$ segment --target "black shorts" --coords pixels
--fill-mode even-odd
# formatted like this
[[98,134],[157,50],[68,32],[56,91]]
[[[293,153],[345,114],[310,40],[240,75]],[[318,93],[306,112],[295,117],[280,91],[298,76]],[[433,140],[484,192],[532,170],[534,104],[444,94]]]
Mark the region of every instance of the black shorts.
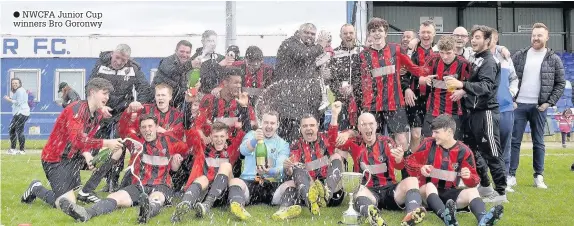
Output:
[[[432,135],[432,131],[431,126],[432,122],[436,117],[433,116],[432,113],[427,113],[425,116],[423,125],[421,133],[423,137],[431,137]],[[462,140],[462,136],[463,134],[461,126],[462,126],[461,116],[457,115],[451,115],[456,124],[456,130],[454,135],[456,140]]]
[[380,209],[393,210],[401,210],[405,207],[400,207],[396,202],[394,198],[395,189],[399,185],[395,184],[391,184],[381,187],[376,187],[368,188],[373,194],[376,199],[377,203],[377,207]]
[[56,198],[60,197],[68,192],[76,189],[81,186],[80,170],[84,167],[86,161],[82,158],[75,158],[71,159],[63,159],[59,162],[55,163],[50,163],[42,161],[42,165],[47,179],[54,193]]
[[[456,202],[458,197],[463,190],[464,189],[455,189],[457,188],[445,189],[437,188],[439,198],[440,198],[443,203],[445,203],[450,199],[451,199]],[[466,212],[470,212],[470,205],[463,208],[457,208],[457,211]]]
[[408,132],[408,124],[407,115],[405,109],[399,109],[396,111],[389,111],[371,112],[375,117],[378,123],[377,133],[384,134],[385,128],[387,128],[389,135],[394,134]]
[[407,106],[406,108],[406,112],[409,125],[411,128],[422,127],[425,118],[426,108],[426,98],[419,97],[415,102],[415,106],[411,107]]
[[[159,184],[161,185],[144,185],[144,191],[148,196],[152,193],[157,191],[162,193],[165,197],[165,202],[166,204],[170,204],[172,200],[173,194],[173,189],[163,184]],[[141,189],[140,185],[133,184],[128,186],[121,189],[122,190],[126,191],[129,195],[132,201],[132,206],[135,206],[139,204],[139,200],[141,193]]]
[[244,180],[247,186],[249,196],[249,200],[247,200],[247,205],[253,205],[261,203],[271,205],[274,193],[281,184],[282,183],[276,182],[269,182],[267,181],[262,184],[258,182],[248,180]]

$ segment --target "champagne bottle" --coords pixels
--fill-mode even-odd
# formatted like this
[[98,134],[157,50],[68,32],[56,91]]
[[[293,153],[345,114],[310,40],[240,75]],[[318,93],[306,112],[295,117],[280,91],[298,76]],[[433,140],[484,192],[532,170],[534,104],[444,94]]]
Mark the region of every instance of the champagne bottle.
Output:
[[259,166],[263,166],[267,167],[267,150],[264,140],[258,140],[258,142],[256,146],[256,165]]
[[92,161],[92,165],[96,168],[99,168],[104,162],[108,161],[111,156],[111,149],[110,149],[106,147],[99,150],[98,154],[94,157]]
[[188,73],[189,79],[188,87],[192,88],[196,85],[200,78],[200,69],[194,69]]

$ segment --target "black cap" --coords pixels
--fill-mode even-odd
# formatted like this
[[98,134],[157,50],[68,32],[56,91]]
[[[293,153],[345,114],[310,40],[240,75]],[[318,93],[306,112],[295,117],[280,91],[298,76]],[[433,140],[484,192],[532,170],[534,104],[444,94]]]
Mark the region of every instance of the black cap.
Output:
[[65,82],[61,82],[59,85],[58,93],[59,92],[61,92],[63,88],[64,88],[69,85]]
[[236,56],[239,56],[240,52],[239,47],[235,45],[230,45],[227,50],[226,53],[230,53],[228,52],[232,51],[234,52]]

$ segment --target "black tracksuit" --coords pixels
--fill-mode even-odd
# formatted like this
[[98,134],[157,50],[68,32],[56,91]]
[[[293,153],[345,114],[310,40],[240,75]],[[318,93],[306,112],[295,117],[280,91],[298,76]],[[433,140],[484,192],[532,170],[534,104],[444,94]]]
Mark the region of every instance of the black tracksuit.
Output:
[[464,99],[465,111],[462,128],[464,132],[464,142],[474,151],[477,163],[477,171],[481,179],[481,185],[487,187],[490,183],[488,177],[488,168],[490,168],[496,191],[501,195],[505,194],[506,182],[506,178],[504,172],[504,163],[500,146],[499,122],[500,118],[499,105],[497,99],[497,92],[500,82],[500,63],[488,49],[475,55],[475,59],[473,63],[471,76],[467,81],[463,82],[463,90],[468,94]]

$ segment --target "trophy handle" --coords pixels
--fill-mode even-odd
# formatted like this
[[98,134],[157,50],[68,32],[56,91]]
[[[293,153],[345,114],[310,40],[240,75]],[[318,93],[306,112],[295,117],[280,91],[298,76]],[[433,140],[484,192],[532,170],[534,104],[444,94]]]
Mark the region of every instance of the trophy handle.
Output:
[[366,184],[363,185],[366,186],[368,185],[370,181],[372,176],[371,172],[367,169],[363,170],[363,176],[364,178],[367,172],[370,174],[368,174],[368,178]]

